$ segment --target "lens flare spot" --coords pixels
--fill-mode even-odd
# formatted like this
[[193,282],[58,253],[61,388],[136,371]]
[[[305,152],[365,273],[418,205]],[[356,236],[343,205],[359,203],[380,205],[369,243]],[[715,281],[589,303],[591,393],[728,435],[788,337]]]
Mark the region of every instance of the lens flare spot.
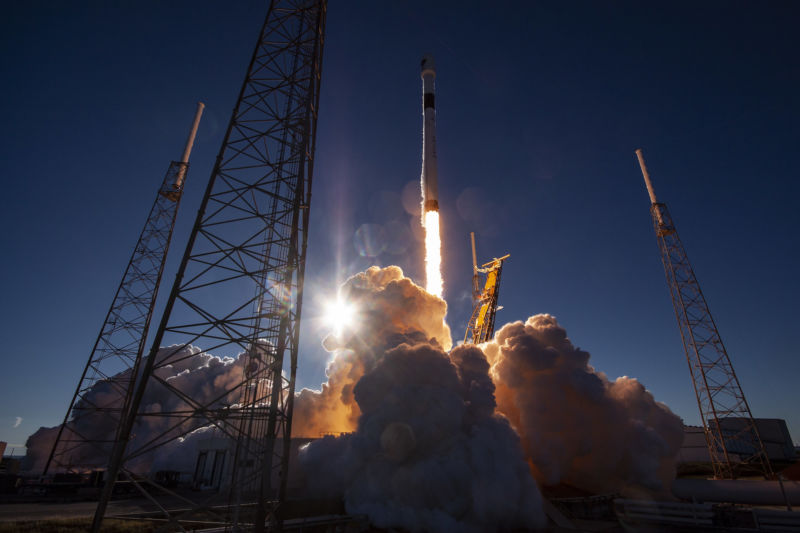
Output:
[[354,247],[361,257],[377,257],[386,250],[387,244],[386,233],[384,229],[381,225],[373,224],[364,224],[357,229],[354,235]]

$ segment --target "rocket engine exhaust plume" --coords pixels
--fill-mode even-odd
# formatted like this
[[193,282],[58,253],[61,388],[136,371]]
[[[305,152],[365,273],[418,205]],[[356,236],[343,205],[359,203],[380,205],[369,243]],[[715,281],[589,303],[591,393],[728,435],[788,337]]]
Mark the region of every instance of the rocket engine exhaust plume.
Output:
[[426,280],[426,291],[440,298],[443,296],[443,281],[441,273],[441,244],[439,222],[439,211],[430,211],[425,213],[425,258]]
[[426,291],[440,298],[443,294],[443,281],[441,273],[441,245],[439,220],[437,160],[436,147],[435,122],[435,64],[432,56],[426,54],[421,63],[421,76],[423,83],[423,143],[421,185],[421,196],[422,224],[425,231],[425,249]]

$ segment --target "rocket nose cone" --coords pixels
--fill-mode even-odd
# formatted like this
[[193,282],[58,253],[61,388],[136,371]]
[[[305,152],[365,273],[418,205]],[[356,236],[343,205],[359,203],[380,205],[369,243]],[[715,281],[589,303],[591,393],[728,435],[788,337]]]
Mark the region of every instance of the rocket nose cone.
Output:
[[421,76],[425,76],[426,74],[430,74],[435,76],[435,64],[433,56],[430,54],[425,54],[422,59],[421,64]]

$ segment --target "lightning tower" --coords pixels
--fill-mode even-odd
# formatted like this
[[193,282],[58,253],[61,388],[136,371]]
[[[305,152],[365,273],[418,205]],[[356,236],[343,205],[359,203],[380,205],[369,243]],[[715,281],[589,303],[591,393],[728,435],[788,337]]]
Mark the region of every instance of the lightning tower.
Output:
[[[152,316],[188,168],[188,161],[204,106],[199,102],[192,126],[181,160],[170,163],[100,331],[59,430],[44,469],[44,473],[83,473],[106,467],[116,434],[104,432],[103,428],[118,427],[131,399],[134,379],[138,372]],[[105,389],[102,394],[95,394],[98,386]]]
[[673,303],[696,395],[715,478],[735,478],[738,474],[755,471],[767,478],[773,477],[772,469],[750,409],[723,343],[666,205],[658,202],[646,167],[641,149],[636,152],[651,201],[650,210]]
[[[302,299],[326,9],[326,0],[272,0],[266,16],[163,315],[114,450],[107,483],[95,514],[93,530],[99,532],[116,479],[126,480],[159,509],[151,518],[170,531],[207,527],[228,531],[279,529],[281,504],[285,498]],[[183,493],[142,473],[140,464],[175,441],[185,438],[197,430],[209,431],[233,443],[233,458],[226,461],[219,493]],[[161,369],[202,354],[234,358],[241,369],[236,380],[214,384],[214,398],[205,402],[193,396],[180,380],[164,380]],[[142,401],[146,392],[165,399],[156,410]],[[137,437],[135,427],[158,428],[146,438]]]
[[[503,263],[510,255],[508,254],[500,258],[496,258],[478,268],[474,232],[470,232],[473,264],[473,311],[469,321],[464,340],[464,344],[478,344],[489,341],[494,333],[495,319],[498,308],[499,289]],[[479,273],[487,274],[483,290],[480,289],[479,280]]]

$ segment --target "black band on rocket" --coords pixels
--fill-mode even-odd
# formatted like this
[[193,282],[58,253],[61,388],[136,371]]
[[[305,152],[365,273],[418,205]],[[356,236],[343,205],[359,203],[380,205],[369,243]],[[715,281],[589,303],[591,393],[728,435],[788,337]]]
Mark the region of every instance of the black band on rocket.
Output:
[[425,93],[424,96],[423,103],[423,107],[424,109],[429,108],[435,108],[434,101],[434,97],[436,96],[432,93]]

